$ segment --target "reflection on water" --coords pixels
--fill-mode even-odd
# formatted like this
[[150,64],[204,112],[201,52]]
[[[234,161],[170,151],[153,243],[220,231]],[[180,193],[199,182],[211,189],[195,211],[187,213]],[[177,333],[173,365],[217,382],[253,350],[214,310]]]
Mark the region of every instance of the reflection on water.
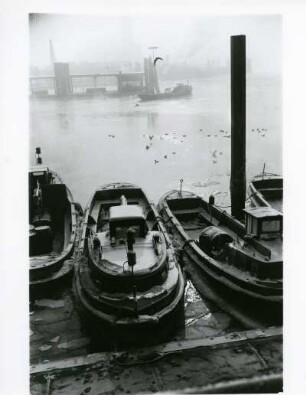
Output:
[[158,117],[158,113],[153,112],[151,113],[147,113],[147,128],[149,132],[154,132],[156,128],[156,124]]
[[[228,77],[218,77],[210,79],[191,81],[193,88],[193,95],[189,98],[167,101],[142,102],[135,96],[120,98],[96,98],[72,100],[31,101],[31,129],[30,152],[31,164],[35,147],[39,145],[42,149],[44,163],[59,173],[72,191],[74,198],[84,206],[95,188],[108,182],[126,181],[141,185],[155,203],[167,190],[179,187],[179,179],[184,179],[184,187],[206,197],[211,193],[215,194],[217,203],[226,207],[229,203],[230,160],[230,90]],[[266,170],[270,172],[281,173],[281,110],[280,83],[278,79],[248,75],[247,98],[247,177],[258,174],[266,162]]]

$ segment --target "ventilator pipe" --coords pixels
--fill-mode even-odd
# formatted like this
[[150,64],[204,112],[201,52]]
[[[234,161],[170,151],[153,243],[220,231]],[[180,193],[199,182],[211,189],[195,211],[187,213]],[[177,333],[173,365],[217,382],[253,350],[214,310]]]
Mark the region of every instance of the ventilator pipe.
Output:
[[127,231],[127,241],[128,251],[133,251],[133,245],[135,242],[135,231],[131,228],[130,227]]
[[127,205],[127,200],[125,196],[123,195],[121,195],[120,200],[120,204],[123,205]]
[[179,194],[181,198],[182,196],[182,189],[183,179],[180,179],[180,189]]

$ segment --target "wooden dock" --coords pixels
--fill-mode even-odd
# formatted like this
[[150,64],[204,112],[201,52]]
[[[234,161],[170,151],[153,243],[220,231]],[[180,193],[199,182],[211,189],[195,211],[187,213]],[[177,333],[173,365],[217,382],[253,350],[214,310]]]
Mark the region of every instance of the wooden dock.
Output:
[[231,333],[226,335],[202,339],[196,339],[181,341],[175,341],[152,347],[119,352],[105,352],[70,358],[32,365],[30,370],[31,376],[31,395],[50,394],[104,394],[174,392],[187,393],[220,393],[277,392],[282,391],[282,327],[272,327],[262,330],[255,330]]

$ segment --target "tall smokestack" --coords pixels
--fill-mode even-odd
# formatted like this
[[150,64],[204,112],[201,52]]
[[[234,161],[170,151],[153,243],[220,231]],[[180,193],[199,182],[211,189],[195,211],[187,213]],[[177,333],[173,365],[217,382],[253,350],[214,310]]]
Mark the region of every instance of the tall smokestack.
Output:
[[53,46],[52,40],[49,40],[50,56],[51,66],[53,73],[54,71],[54,64],[56,61],[55,54]]
[[154,68],[152,59],[149,56],[148,60],[149,74],[149,92],[150,94],[154,94],[155,92],[155,86],[154,71],[153,67]]
[[245,200],[246,192],[246,137],[246,38],[243,34],[239,36],[231,36],[231,178],[230,182],[231,200],[231,212],[233,216],[240,220],[244,217]]
[[148,95],[149,91],[149,75],[148,66],[148,62],[147,58],[144,58],[144,74],[145,86],[146,92]]

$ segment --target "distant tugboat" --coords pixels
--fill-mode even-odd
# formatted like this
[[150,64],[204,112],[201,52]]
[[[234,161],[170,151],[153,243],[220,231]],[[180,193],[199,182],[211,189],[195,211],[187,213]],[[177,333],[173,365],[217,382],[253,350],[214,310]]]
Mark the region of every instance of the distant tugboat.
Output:
[[282,232],[283,214],[270,207],[259,207],[245,209],[246,226],[238,221],[224,211],[214,205],[213,198],[208,202],[191,192],[183,191],[170,191],[159,202],[158,208],[168,230],[174,238],[191,264],[195,266],[199,275],[198,281],[201,281],[201,274],[208,279],[208,283],[216,285],[218,300],[218,290],[225,289],[227,293],[226,303],[232,301],[235,307],[235,300],[244,305],[244,310],[239,317],[245,323],[251,322],[249,318],[257,314],[263,322],[267,319],[279,323],[282,319],[283,283]]
[[174,99],[182,97],[189,96],[192,94],[192,86],[188,84],[184,84],[180,83],[173,88],[169,88],[165,89],[165,91],[161,93],[144,94],[140,94],[138,95],[142,101],[147,101],[165,99]]
[[79,209],[79,205],[74,202],[70,191],[57,174],[42,164],[42,160],[40,156],[40,147],[36,148],[36,166],[29,169],[29,221],[30,225],[29,234],[30,270],[30,292],[43,291],[57,282],[64,279],[72,274],[73,264],[70,258],[73,252],[76,240],[77,209]]
[[137,94],[142,101],[148,101],[164,99],[174,99],[182,97],[190,96],[192,93],[192,87],[188,82],[187,84],[179,83],[173,88],[166,88],[164,92],[160,91],[157,72],[156,67],[156,62],[163,59],[159,57],[155,57],[154,63],[151,58],[145,59],[144,60],[145,87],[144,93]]
[[87,317],[92,319],[93,326],[98,333],[99,337],[108,330],[111,336],[125,343],[139,344],[145,335],[147,342],[156,342],[174,330],[176,319],[183,313],[184,279],[168,237],[153,204],[149,202],[142,189],[134,185],[125,183],[117,183],[106,185],[96,190],[86,210],[82,238],[81,253],[76,274],[76,293],[86,313]]

